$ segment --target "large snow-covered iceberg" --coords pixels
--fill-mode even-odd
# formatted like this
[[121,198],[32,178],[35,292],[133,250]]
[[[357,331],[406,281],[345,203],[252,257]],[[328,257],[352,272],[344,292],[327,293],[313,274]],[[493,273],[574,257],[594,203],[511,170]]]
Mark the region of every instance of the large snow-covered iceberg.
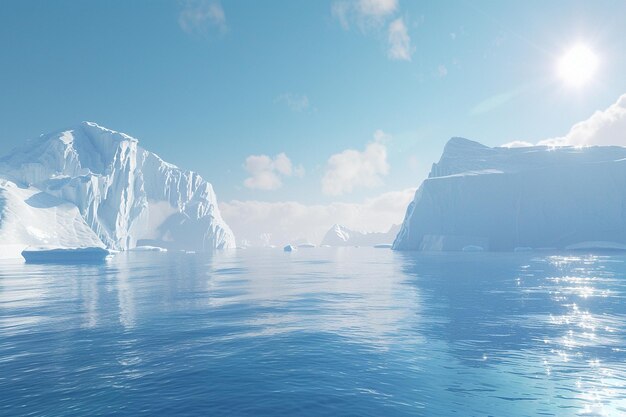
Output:
[[447,143],[440,161],[434,164],[428,178],[423,182],[409,206],[401,229],[394,242],[393,248],[399,250],[462,250],[469,247],[497,251],[511,251],[517,248],[566,248],[586,242],[610,242],[615,248],[626,244],[626,148],[613,146],[595,147],[555,147],[491,148],[466,139],[454,138]]
[[394,239],[400,227],[397,225],[393,225],[388,232],[364,232],[351,230],[344,226],[335,223],[326,234],[321,244],[329,246],[374,246],[388,244],[394,241]]
[[180,169],[139,146],[136,138],[85,121],[76,127],[40,137],[27,143],[0,160],[0,176],[13,182],[39,191],[75,205],[84,221],[108,249],[125,250],[141,245],[150,245],[173,249],[202,250],[235,247],[235,239],[228,225],[222,220],[212,186],[196,173]]

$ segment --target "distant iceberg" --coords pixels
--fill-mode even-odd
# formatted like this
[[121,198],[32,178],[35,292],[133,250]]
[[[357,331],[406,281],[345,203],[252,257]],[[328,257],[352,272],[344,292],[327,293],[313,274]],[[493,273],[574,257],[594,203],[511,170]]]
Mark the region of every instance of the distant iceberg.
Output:
[[[131,249],[130,250],[130,251],[141,252],[167,252],[167,249],[161,247],[144,245],[145,246],[137,246]],[[188,252],[183,250],[182,252]]]
[[[110,249],[126,250],[139,246],[155,246],[178,250],[202,251],[236,246],[233,233],[221,217],[212,185],[196,173],[180,169],[139,146],[137,139],[90,122],[84,122],[77,126],[31,140],[0,160],[0,195],[9,195],[9,202],[0,202],[0,245],[13,245],[23,248],[26,244],[57,243],[61,246],[93,246],[97,243]],[[19,230],[14,232],[16,221],[33,227],[32,231]],[[51,220],[49,212],[63,210],[63,219]],[[25,211],[10,208],[24,205]],[[40,223],[52,223],[38,228]],[[92,233],[85,232],[86,226]]]
[[517,248],[541,248],[572,249],[590,246],[579,242],[611,242],[612,247],[626,246],[626,148],[613,146],[579,147],[553,147],[539,146],[519,148],[491,148],[466,139],[453,138],[446,145],[440,161],[434,164],[428,177],[417,190],[414,200],[409,204],[404,221],[393,246],[395,250],[452,251],[476,246],[490,251],[513,251]]
[[362,246],[373,247],[379,245],[389,245],[393,242],[400,227],[399,225],[393,225],[388,232],[363,232],[352,230],[342,225],[336,224],[335,223],[325,235],[321,245],[324,246]]
[[385,249],[392,248],[392,244],[388,244],[387,243],[383,244],[376,244],[373,246],[374,248]]

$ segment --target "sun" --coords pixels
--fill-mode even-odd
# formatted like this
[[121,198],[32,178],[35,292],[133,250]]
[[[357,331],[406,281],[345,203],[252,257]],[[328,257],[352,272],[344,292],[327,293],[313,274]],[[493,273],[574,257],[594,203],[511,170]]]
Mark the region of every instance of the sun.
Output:
[[581,87],[589,82],[593,78],[598,66],[598,59],[596,55],[590,48],[583,44],[577,44],[569,49],[558,61],[558,74],[563,81],[567,84],[574,87]]

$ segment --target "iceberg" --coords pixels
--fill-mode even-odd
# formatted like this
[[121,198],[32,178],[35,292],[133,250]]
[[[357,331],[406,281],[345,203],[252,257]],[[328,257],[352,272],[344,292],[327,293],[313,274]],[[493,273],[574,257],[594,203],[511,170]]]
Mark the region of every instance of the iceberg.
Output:
[[24,250],[30,246],[65,247],[69,248],[88,247],[97,247],[104,248],[104,244],[85,221],[75,205],[33,187],[19,186],[13,182],[0,178],[0,258],[19,258]]
[[373,246],[374,248],[383,249],[387,249],[392,248],[392,244],[377,244]]
[[29,247],[21,252],[27,263],[91,263],[103,261],[112,254],[109,250],[99,247],[60,248],[48,247]]
[[[137,252],[167,252],[167,249],[155,246],[151,246],[146,245],[142,246],[137,246],[133,248],[130,249],[130,251]],[[178,252],[180,252],[185,253],[189,251],[186,251],[182,250]]]
[[289,244],[285,246],[284,245],[283,251],[286,252],[292,252],[297,250],[298,249],[294,246],[290,244]]
[[[139,246],[155,246],[167,249],[200,251],[236,247],[232,231],[221,217],[212,185],[195,172],[183,170],[162,160],[159,156],[140,147],[136,138],[84,121],[76,127],[41,136],[28,142],[0,160],[0,176],[14,183],[56,198],[75,206],[84,222],[105,247],[116,250],[126,250]],[[2,242],[12,242],[9,238]]]
[[388,232],[381,233],[379,232],[362,232],[352,230],[342,225],[334,224],[326,234],[321,244],[323,246],[362,246],[373,247],[379,245],[387,245],[391,246],[391,242],[393,242],[400,228],[400,225],[393,225]]
[[613,248],[626,244],[626,148],[614,146],[574,147],[557,147],[537,146],[518,148],[488,147],[476,142],[461,138],[452,138],[446,145],[439,161],[433,165],[428,178],[422,183],[408,207],[404,221],[393,245],[394,250],[455,251],[476,247],[494,251],[513,251],[517,248],[540,248],[550,247],[558,249],[606,246],[595,243],[591,245],[580,242],[610,242]]

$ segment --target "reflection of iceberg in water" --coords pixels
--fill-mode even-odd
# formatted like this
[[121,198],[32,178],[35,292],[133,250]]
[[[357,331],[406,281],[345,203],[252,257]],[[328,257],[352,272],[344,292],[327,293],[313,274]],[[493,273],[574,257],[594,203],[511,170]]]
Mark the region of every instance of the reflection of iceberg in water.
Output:
[[48,295],[47,274],[46,269],[40,266],[30,266],[26,272],[22,262],[8,261],[2,260],[0,264],[0,306],[4,311],[15,310],[23,311],[23,314],[17,315],[0,314],[0,329],[2,333],[7,335],[27,330],[31,326],[36,326],[47,319],[37,311],[45,304]]
[[118,299],[119,317],[119,323],[127,329],[132,329],[135,325],[135,320],[136,316],[135,307],[134,292],[132,284],[130,281],[130,275],[128,265],[123,265],[122,267],[116,268],[113,277],[115,284]]
[[405,277],[400,271],[395,256],[368,248],[338,248],[327,252],[301,251],[294,257],[267,257],[260,250],[257,256],[250,256],[252,251],[245,253],[216,254],[208,286],[210,305],[214,308],[254,304],[262,311],[247,323],[247,331],[239,333],[237,337],[246,338],[275,335],[291,332],[325,332],[381,347],[393,342],[392,334],[398,333],[405,324],[406,317],[415,317],[419,310],[419,297],[415,288],[404,285]]

